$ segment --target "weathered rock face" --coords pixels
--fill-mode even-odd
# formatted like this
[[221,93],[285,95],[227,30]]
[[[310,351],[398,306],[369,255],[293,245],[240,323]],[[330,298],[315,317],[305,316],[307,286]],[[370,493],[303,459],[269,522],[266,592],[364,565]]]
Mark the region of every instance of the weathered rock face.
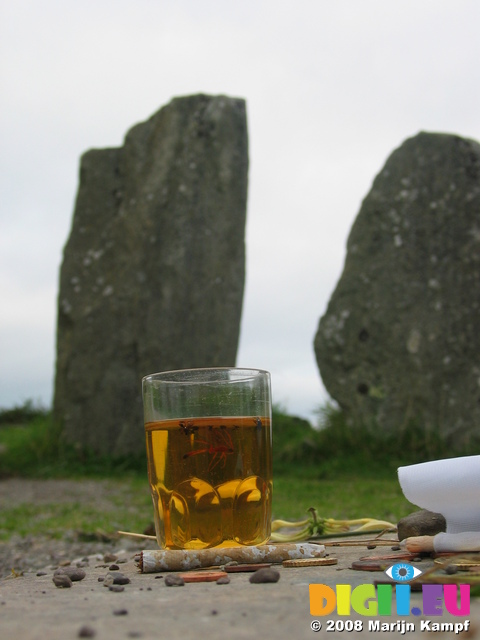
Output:
[[175,99],[145,122],[134,126],[125,137],[124,147],[89,151],[81,159],[80,180],[71,233],[64,251],[58,303],[57,354],[54,408],[55,418],[64,424],[67,440],[98,451],[119,454],[145,451],[140,379],[148,373],[179,368],[235,365],[238,343],[245,273],[245,230],[248,168],[248,146],[245,101],[238,99],[197,95]]
[[344,270],[318,328],[314,344],[317,361],[325,387],[344,410],[352,423],[376,421],[384,430],[397,431],[411,418],[419,419],[425,427],[443,435],[455,446],[466,445],[478,429],[480,420],[480,144],[453,135],[421,133],[407,141],[390,156],[365,199],[349,236]]

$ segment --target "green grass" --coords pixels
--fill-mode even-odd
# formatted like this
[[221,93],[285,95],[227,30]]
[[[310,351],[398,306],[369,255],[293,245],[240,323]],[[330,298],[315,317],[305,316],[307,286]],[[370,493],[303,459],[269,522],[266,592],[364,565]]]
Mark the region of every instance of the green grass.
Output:
[[99,493],[102,497],[100,505],[98,498],[88,502],[74,498],[70,501],[44,501],[37,503],[27,502],[0,509],[0,540],[8,540],[12,534],[23,536],[32,535],[40,535],[53,538],[68,536],[88,541],[101,539],[113,535],[119,530],[137,532],[142,532],[152,523],[152,503],[147,480],[134,475],[129,475],[120,481],[100,480],[102,487]]
[[[415,509],[403,496],[397,478],[397,467],[454,455],[445,443],[430,433],[425,433],[415,425],[407,425],[400,434],[386,435],[376,426],[348,426],[341,412],[327,404],[320,412],[320,429],[315,429],[305,420],[290,415],[277,406],[273,415],[273,459],[274,481],[273,516],[277,518],[294,520],[303,519],[309,507],[315,507],[320,517],[348,518],[371,517],[394,522]],[[147,481],[145,457],[114,459],[76,450],[65,442],[59,429],[53,424],[50,414],[44,410],[36,410],[30,402],[23,406],[0,412],[0,477],[96,479],[112,484],[109,508],[93,504],[23,504],[2,509],[0,516],[0,538],[7,538],[14,533],[62,536],[67,531],[77,531],[84,535],[94,535],[99,530],[110,533],[120,529],[141,532],[152,520],[152,508]]]

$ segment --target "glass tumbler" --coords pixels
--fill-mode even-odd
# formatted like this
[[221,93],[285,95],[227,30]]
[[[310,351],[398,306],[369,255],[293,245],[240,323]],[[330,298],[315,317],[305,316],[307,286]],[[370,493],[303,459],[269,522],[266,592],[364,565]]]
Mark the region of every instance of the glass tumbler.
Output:
[[157,542],[161,548],[178,549],[200,549],[214,547],[232,547],[263,544],[270,538],[272,488],[272,443],[270,374],[264,370],[236,368],[208,368],[163,372],[146,376],[142,382],[149,482],[152,494]]

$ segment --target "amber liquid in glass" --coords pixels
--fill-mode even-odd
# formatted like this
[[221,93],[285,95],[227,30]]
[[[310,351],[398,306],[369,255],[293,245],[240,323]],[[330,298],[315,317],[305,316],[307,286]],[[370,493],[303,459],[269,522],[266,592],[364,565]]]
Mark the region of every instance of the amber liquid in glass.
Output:
[[150,422],[145,425],[146,433],[148,472],[153,499],[157,540],[160,547],[175,549],[200,549],[217,546],[226,547],[263,544],[270,536],[272,484],[271,435],[270,420],[264,417],[204,417]]

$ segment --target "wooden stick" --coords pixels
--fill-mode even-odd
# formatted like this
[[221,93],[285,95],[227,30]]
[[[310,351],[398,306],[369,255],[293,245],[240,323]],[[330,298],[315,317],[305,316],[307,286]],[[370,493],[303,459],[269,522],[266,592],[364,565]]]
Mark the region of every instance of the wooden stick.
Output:
[[117,531],[118,534],[133,537],[147,539],[156,540],[156,536],[155,536],[144,534],[129,532],[121,531]]
[[385,539],[375,538],[374,539],[360,540],[356,540],[322,541],[325,546],[364,546],[368,545],[383,546],[390,546],[399,544],[398,540],[393,539],[389,540]]

